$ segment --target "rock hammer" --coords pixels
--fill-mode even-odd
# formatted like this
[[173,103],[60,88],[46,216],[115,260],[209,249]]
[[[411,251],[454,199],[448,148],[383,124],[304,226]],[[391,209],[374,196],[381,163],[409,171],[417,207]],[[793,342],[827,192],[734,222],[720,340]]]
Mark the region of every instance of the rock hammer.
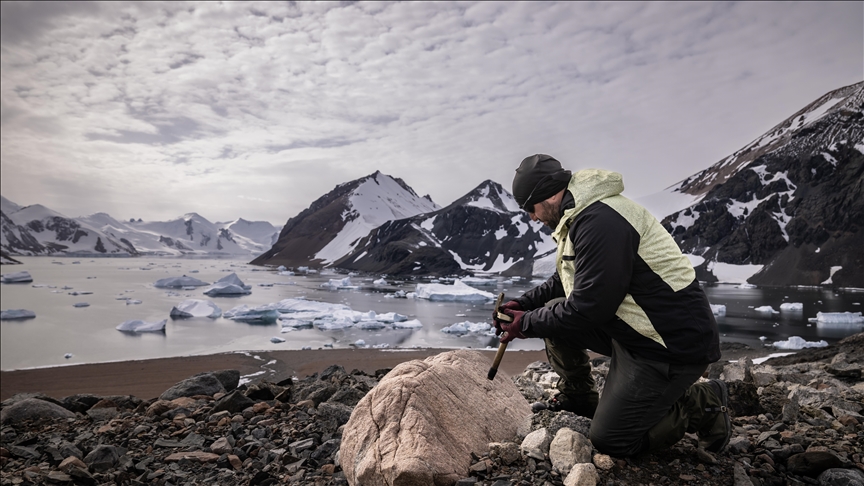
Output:
[[[497,374],[498,368],[502,359],[508,343],[506,342],[501,342],[493,362],[492,366],[489,370],[487,376],[488,380],[493,380]],[[504,299],[504,294],[503,292],[498,295],[495,305],[495,310],[498,320],[507,323],[514,321],[512,317],[499,311]],[[506,331],[501,337],[501,339],[506,338],[507,334]]]

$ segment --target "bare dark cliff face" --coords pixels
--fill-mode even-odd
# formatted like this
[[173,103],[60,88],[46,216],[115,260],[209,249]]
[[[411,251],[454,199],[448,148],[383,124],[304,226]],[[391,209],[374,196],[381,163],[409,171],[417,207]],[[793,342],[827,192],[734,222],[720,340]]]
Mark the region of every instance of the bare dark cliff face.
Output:
[[[716,280],[710,271],[714,262],[764,265],[763,270],[749,279],[750,283],[765,285],[817,285],[831,277],[831,268],[841,267],[831,278],[831,283],[842,286],[864,287],[864,195],[862,189],[864,174],[864,82],[827,94],[809,106],[813,111],[802,110],[778,127],[786,127],[780,139],[785,140],[781,146],[768,142],[775,149],[759,155],[730,173],[716,166],[713,175],[703,171],[694,178],[701,180],[724,180],[710,186],[702,200],[690,207],[665,217],[663,224],[685,252],[703,256],[707,260],[696,269],[700,280]],[[820,108],[832,103],[832,108],[819,114]],[[808,115],[818,119],[806,123]],[[693,183],[685,181],[682,187]]]

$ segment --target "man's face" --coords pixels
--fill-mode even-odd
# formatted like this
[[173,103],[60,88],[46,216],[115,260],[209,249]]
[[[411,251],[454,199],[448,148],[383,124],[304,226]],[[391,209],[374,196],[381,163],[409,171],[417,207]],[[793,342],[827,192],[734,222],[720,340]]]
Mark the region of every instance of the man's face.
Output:
[[554,230],[559,224],[561,217],[561,200],[554,201],[555,196],[534,205],[533,210],[528,213],[532,220],[533,221],[540,221],[549,227]]

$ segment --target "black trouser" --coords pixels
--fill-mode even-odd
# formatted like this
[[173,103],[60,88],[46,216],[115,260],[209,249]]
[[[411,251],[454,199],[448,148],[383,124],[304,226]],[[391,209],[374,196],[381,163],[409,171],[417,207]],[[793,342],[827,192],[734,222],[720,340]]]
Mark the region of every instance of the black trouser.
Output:
[[672,365],[636,356],[603,333],[594,332],[581,334],[578,339],[546,339],[546,350],[553,368],[562,378],[559,389],[562,393],[583,393],[594,386],[585,348],[611,357],[610,367],[590,431],[590,439],[597,450],[613,456],[626,457],[649,451],[656,451],[673,445],[687,432],[696,432],[704,428],[711,419],[703,412],[707,404],[714,404],[716,398],[707,383],[694,384],[707,368],[707,364],[689,365]]

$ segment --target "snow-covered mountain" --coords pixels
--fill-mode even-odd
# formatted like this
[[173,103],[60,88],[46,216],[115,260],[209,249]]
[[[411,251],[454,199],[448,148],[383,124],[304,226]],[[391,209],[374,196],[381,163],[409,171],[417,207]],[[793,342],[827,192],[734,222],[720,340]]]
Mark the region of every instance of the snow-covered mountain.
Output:
[[387,222],[437,210],[438,206],[428,196],[420,197],[403,181],[377,171],[371,175],[339,185],[330,192],[313,202],[310,207],[288,220],[272,248],[254,260],[252,264],[266,264],[296,266],[331,264],[352,251],[363,237],[367,236],[372,230]]
[[334,266],[345,269],[396,275],[448,275],[480,272],[530,275],[534,257],[553,250],[554,243],[549,236],[550,231],[538,222],[532,222],[527,214],[519,209],[515,199],[498,183],[487,180],[464,196],[440,210],[385,223],[358,242],[352,252],[336,262]]
[[79,219],[122,241],[129,241],[141,254],[168,255],[257,255],[269,249],[279,230],[268,222],[252,222],[241,219],[225,223],[213,223],[196,213],[191,213],[165,222],[132,220],[123,223],[104,213],[97,213]]
[[125,241],[106,234],[90,224],[70,218],[39,204],[22,207],[2,196],[2,215],[0,215],[0,246],[7,255],[47,255],[60,253],[70,255],[132,256],[139,254],[134,246]]
[[750,283],[766,285],[814,285],[826,282],[844,286],[864,287],[864,148],[864,81],[825,94],[737,152],[668,189],[665,196],[688,204],[680,206],[663,219],[663,223],[686,253],[695,255],[699,279],[713,281],[724,265],[752,265]]
[[269,249],[279,234],[279,229],[268,222],[240,220],[214,224],[194,212],[166,222],[147,222],[139,220],[120,221],[105,213],[99,213],[77,218],[69,218],[55,211],[40,205],[22,207],[2,196],[2,209],[0,231],[0,244],[4,253],[8,255],[45,255],[58,254],[81,255],[87,254],[124,256],[133,255],[182,255],[186,254],[223,256],[236,255],[257,255]]

